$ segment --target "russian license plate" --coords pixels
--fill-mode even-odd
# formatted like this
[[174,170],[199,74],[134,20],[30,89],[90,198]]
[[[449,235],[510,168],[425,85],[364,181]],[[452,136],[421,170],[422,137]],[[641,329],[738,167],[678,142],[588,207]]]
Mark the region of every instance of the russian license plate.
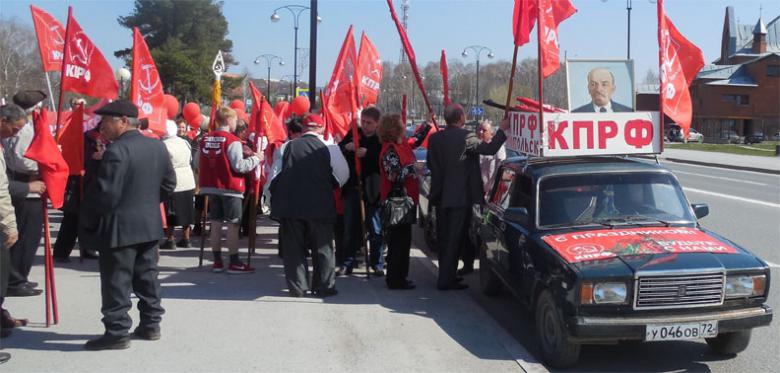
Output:
[[717,336],[718,332],[718,325],[717,321],[702,321],[704,322],[672,324],[651,324],[646,326],[646,341],[659,341],[674,340],[689,339],[708,338]]

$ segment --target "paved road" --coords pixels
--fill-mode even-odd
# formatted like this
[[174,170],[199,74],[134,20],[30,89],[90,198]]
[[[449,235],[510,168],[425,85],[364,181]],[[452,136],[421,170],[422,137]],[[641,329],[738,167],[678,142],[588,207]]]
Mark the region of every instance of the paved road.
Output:
[[[780,288],[777,284],[780,278],[780,269],[777,265],[780,261],[780,176],[675,163],[665,163],[678,177],[691,203],[707,203],[710,208],[710,215],[702,219],[702,224],[741,245],[773,264],[772,273],[775,284],[771,289],[769,304],[776,310],[780,310]],[[569,370],[612,372],[635,371],[664,372],[684,370],[722,372],[762,372],[777,371],[780,361],[777,345],[780,338],[780,323],[776,320],[770,327],[755,329],[749,349],[734,358],[725,358],[712,354],[703,341],[682,341],[655,343],[630,342],[607,346],[587,346],[583,348],[580,363]],[[478,274],[468,276],[467,280],[471,286],[469,294],[533,355],[540,357],[532,322],[528,313],[523,310],[520,303],[505,293],[496,298],[485,297],[478,290]],[[424,246],[421,232],[417,231],[414,243]]]

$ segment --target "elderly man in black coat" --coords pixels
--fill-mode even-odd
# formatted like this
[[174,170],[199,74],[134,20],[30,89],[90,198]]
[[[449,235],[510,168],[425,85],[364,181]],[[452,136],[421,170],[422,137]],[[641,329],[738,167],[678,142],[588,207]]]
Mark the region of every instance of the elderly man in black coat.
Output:
[[436,207],[437,219],[439,272],[437,288],[441,290],[464,289],[468,286],[459,282],[456,274],[459,255],[468,241],[467,231],[472,205],[484,203],[484,193],[479,164],[479,155],[494,155],[500,148],[506,139],[504,131],[508,129],[509,123],[506,118],[501,122],[500,129],[490,143],[482,143],[475,133],[463,128],[465,121],[465,114],[461,105],[453,104],[445,108],[444,115],[447,126],[444,130],[431,134],[427,155],[427,164],[431,172],[431,184],[430,201]]
[[100,270],[103,322],[105,326],[105,335],[87,342],[85,348],[89,350],[120,349],[128,348],[130,343],[128,332],[133,322],[128,313],[132,305],[130,297],[132,290],[139,299],[140,323],[133,333],[136,337],[149,340],[160,339],[160,323],[164,310],[161,306],[160,286],[156,261],[157,243],[163,236],[163,231],[160,203],[172,193],[176,184],[175,174],[165,146],[161,142],[144,136],[138,130],[138,109],[128,100],[119,100],[106,105],[95,112],[102,116],[100,127],[101,134],[112,143],[107,147],[95,178],[89,185],[85,194],[89,199],[89,203],[83,203],[81,214],[79,236],[88,247],[100,249],[99,266]]

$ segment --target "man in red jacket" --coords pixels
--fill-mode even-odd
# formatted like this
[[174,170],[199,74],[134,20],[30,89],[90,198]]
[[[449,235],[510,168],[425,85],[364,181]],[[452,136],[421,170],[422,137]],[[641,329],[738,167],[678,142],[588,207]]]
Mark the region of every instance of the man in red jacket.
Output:
[[224,267],[221,255],[221,234],[222,226],[226,223],[228,228],[227,243],[230,259],[227,271],[233,274],[251,273],[255,270],[242,262],[238,255],[239,233],[239,226],[242,214],[242,201],[245,188],[245,174],[256,168],[262,161],[263,153],[254,153],[245,159],[241,140],[233,134],[236,128],[238,118],[236,112],[232,109],[224,107],[216,111],[216,121],[218,128],[210,132],[201,139],[200,146],[199,168],[200,194],[209,196],[209,219],[211,223],[210,240],[214,257],[212,271],[217,272],[222,272]]

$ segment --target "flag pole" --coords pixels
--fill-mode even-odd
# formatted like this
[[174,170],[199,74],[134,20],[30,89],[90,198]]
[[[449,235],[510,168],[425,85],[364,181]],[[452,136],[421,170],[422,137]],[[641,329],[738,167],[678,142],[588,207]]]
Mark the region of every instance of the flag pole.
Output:
[[49,218],[47,204],[48,195],[44,195],[42,199],[42,205],[44,221],[44,246],[46,287],[47,323],[47,328],[49,325],[49,307],[51,307],[51,312],[53,315],[53,322],[56,326],[59,320],[54,271],[51,243],[51,237],[49,223]]
[[362,176],[362,165],[360,162],[360,157],[358,156],[359,142],[359,135],[357,122],[357,118],[353,118],[351,128],[352,126],[352,138],[355,167],[360,209],[361,243],[361,248],[365,257],[366,269],[366,279],[370,278],[370,262],[366,226],[366,210],[364,202],[364,198]]
[[60,127],[61,114],[64,96],[62,80],[65,76],[66,66],[66,62],[65,58],[67,54],[69,40],[68,39],[70,25],[70,21],[72,17],[72,8],[70,5],[68,8],[68,20],[66,24],[65,35],[65,40],[63,52],[63,60],[61,70],[61,76],[60,91],[58,99],[58,104],[56,109],[57,113],[56,118],[55,134],[54,138],[58,138]]
[[541,50],[542,38],[542,32],[541,27],[543,14],[541,6],[537,3],[537,33],[538,71],[538,82],[539,104],[539,122],[538,124],[540,139],[544,129],[543,122],[544,124],[544,99],[543,82],[544,80],[542,70],[542,54]]
[[508,116],[509,109],[511,102],[513,87],[514,78],[516,73],[516,67],[518,51],[519,47],[515,44],[514,48],[512,64],[507,94],[505,107],[504,112],[504,119]]
[[660,143],[660,152],[662,153],[664,149],[663,131],[664,127],[664,107],[663,103],[664,91],[663,89],[664,85],[663,60],[663,47],[664,47],[662,39],[662,22],[665,26],[665,20],[663,17],[664,13],[663,6],[663,0],[657,0],[658,33],[659,57],[659,117],[660,125],[659,127],[662,132],[659,136],[661,140]]
[[56,110],[53,93],[50,79],[48,73],[49,72],[44,71],[44,75],[46,79],[50,102],[52,109],[52,110]]

